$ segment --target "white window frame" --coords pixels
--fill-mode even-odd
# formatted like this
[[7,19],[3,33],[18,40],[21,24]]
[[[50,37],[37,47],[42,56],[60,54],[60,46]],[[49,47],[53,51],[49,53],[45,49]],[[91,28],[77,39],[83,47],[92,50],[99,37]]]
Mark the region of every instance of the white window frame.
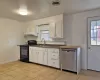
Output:
[[[95,29],[92,29],[92,25],[91,24],[91,29],[90,27],[91,31],[95,31],[96,29],[96,36],[95,37],[91,37],[91,36],[90,34],[91,42],[91,46],[97,46],[95,45],[99,46],[98,45],[100,46],[100,42],[98,40],[98,32],[99,28],[96,28],[98,27],[97,22],[98,21],[100,22],[100,20],[94,20],[91,21],[92,24],[92,21],[97,23],[95,25],[94,27],[96,27]],[[94,38],[97,40],[94,40],[96,42],[93,44],[93,40],[91,39],[95,39]],[[91,34],[92,34],[92,33],[91,32]],[[94,33],[94,35],[95,35],[95,34]]]
[[[41,33],[42,29],[44,31],[49,31],[49,27],[50,25],[49,24],[47,25],[36,26],[38,27],[38,37],[37,41],[41,41]],[[46,41],[52,41],[52,39],[48,40]]]

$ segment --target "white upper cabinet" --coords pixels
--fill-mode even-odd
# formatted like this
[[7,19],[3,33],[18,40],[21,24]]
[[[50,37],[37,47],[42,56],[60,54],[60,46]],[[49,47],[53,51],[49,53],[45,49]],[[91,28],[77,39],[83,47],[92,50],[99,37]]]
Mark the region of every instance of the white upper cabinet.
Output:
[[37,27],[34,23],[33,20],[32,22],[28,22],[27,25],[27,26],[26,30],[25,35],[30,35],[37,36]]
[[63,21],[61,20],[62,21],[58,21],[54,23],[50,23],[49,32],[50,30],[50,37],[53,38],[63,38]]
[[37,20],[31,21],[27,23],[27,29],[25,34],[28,35],[32,35],[40,37],[39,36],[38,34],[42,34],[40,33],[39,32],[39,26],[42,25],[49,24],[48,27],[49,25],[49,29],[50,37],[53,38],[63,38],[63,14],[59,15],[58,15],[46,18]]
[[63,21],[57,21],[56,24],[56,29],[55,34],[56,38],[63,38]]
[[51,23],[50,24],[49,31],[50,29],[50,37],[53,38],[63,38],[63,15],[58,15],[52,18],[53,19]]
[[49,30],[50,36],[51,38],[55,38],[56,36],[56,24],[54,23],[50,23]]

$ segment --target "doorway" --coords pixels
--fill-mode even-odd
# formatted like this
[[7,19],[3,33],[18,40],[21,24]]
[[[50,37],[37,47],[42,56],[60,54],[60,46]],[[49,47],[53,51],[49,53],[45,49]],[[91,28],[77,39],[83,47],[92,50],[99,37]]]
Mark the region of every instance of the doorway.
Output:
[[92,18],[88,18],[88,69],[98,71],[100,71],[100,17],[96,17]]

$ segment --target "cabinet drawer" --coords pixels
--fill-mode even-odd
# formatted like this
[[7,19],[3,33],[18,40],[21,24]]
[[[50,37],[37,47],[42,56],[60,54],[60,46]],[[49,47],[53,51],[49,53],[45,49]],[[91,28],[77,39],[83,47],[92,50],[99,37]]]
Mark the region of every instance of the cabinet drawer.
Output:
[[28,47],[31,49],[36,51],[37,49],[37,47]]
[[59,61],[60,60],[51,60],[51,66],[53,67],[60,68]]
[[52,52],[55,53],[59,53],[59,49],[53,49]]
[[47,50],[50,52],[53,53],[59,53],[59,49],[53,48]]
[[55,49],[55,52],[58,53],[59,53],[59,49]]
[[59,54],[52,53],[51,55],[51,59],[55,59],[53,60],[59,59]]

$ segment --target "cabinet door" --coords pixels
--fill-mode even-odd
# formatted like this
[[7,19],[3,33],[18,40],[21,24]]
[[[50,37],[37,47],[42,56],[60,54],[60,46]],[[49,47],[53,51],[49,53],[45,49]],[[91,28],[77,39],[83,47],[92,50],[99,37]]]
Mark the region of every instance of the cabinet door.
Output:
[[37,28],[36,24],[35,26],[33,22],[29,22],[27,25],[27,28],[25,34],[28,35],[32,35],[37,36]]
[[29,61],[32,62],[33,62],[33,56],[32,47],[29,47]]
[[48,65],[48,52],[46,51],[44,51],[44,57],[43,61],[44,65]]
[[48,66],[52,66],[51,57],[52,49],[48,49]]
[[38,62],[39,64],[43,64],[43,51],[38,51]]
[[56,38],[63,38],[63,21],[57,21],[56,24]]
[[35,47],[29,47],[29,61],[32,62],[38,63],[37,62],[37,52]]
[[48,49],[48,65],[54,67],[59,68],[60,67],[59,64],[59,49],[55,49],[51,48],[53,49]]
[[52,59],[51,61],[52,67],[60,68],[59,61],[60,60],[54,60]]
[[56,28],[55,23],[50,23],[49,32],[50,30],[50,36],[51,38],[55,38],[56,32]]
[[51,48],[49,49],[48,50],[48,66],[52,66],[52,57],[53,49]]
[[33,62],[37,63],[38,61],[37,62],[38,58],[38,52],[34,50],[33,53]]

